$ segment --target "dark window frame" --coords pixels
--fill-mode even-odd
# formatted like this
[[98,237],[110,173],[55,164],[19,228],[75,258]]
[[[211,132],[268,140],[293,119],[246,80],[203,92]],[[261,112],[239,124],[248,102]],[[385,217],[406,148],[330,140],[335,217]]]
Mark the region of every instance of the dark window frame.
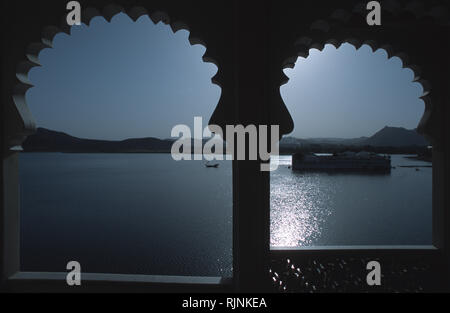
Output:
[[[260,161],[233,161],[233,280],[209,279],[194,279],[191,283],[181,277],[177,280],[162,279],[158,281],[156,277],[122,279],[110,280],[103,276],[92,276],[83,287],[83,291],[251,291],[271,290],[267,272],[270,257],[286,257],[293,253],[302,256],[324,254],[345,254],[370,255],[377,253],[385,255],[407,254],[421,254],[449,258],[449,215],[446,211],[450,202],[447,190],[449,185],[450,169],[448,161],[449,150],[445,140],[450,138],[450,124],[445,122],[448,118],[450,110],[442,105],[445,101],[449,102],[449,91],[447,85],[450,69],[449,61],[442,63],[443,72],[435,73],[443,82],[434,89],[439,92],[436,99],[443,108],[437,122],[438,141],[443,144],[433,147],[433,247],[422,249],[379,249],[355,250],[350,248],[342,250],[270,250],[269,242],[270,208],[270,173],[260,171]],[[248,124],[270,124],[274,115],[272,102],[273,90],[279,91],[274,84],[273,64],[269,64],[271,58],[270,43],[271,26],[270,8],[235,0],[233,4],[234,18],[233,22],[232,61],[227,64],[233,68],[234,81],[225,86],[232,89],[233,99],[233,117],[237,123]],[[2,186],[1,199],[1,281],[0,290],[13,291],[74,291],[61,280],[61,273],[47,277],[37,274],[20,272],[19,225],[18,152],[9,150],[15,139],[19,145],[21,139],[11,138],[10,133],[22,139],[28,134],[25,130],[30,128],[22,123],[29,120],[25,112],[21,111],[22,120],[15,120],[17,113],[10,110],[12,84],[3,84],[12,78],[10,71],[5,71],[2,82],[2,116],[3,120],[2,139],[3,156],[1,170],[1,182]],[[14,33],[5,35],[6,42],[15,42]],[[2,66],[13,59],[10,54],[9,58],[2,58]],[[11,52],[23,51],[18,47],[7,51]],[[25,23],[24,28],[32,28],[36,26]],[[448,45],[441,52],[443,56],[448,50]],[[3,23],[16,18],[20,18],[13,15]],[[65,10],[59,10],[61,16]],[[52,16],[52,11],[46,16]]]

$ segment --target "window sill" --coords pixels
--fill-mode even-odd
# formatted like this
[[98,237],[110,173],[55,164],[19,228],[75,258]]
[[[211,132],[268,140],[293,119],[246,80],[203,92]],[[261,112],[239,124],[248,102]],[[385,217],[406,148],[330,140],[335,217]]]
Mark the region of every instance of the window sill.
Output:
[[97,291],[101,292],[106,291],[116,290],[120,292],[148,291],[177,292],[181,290],[197,292],[212,292],[231,291],[233,284],[233,279],[221,277],[185,276],[145,275],[93,273],[81,273],[81,286],[69,286],[65,283],[68,272],[18,272],[8,277],[8,283],[14,291],[24,292],[33,291],[43,292],[52,291],[61,291],[65,292],[70,291]]
[[407,254],[436,256],[440,254],[441,250],[433,245],[392,245],[382,246],[355,245],[351,246],[329,246],[297,247],[270,247],[270,254],[274,256],[290,255],[295,254],[308,254],[312,255],[317,254],[326,254],[347,255],[351,254],[358,255],[363,255],[367,254],[374,255],[409,255]]

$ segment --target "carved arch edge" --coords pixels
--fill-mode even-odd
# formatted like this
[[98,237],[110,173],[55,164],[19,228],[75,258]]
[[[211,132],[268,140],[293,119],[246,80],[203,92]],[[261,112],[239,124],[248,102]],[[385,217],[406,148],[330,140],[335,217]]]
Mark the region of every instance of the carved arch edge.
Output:
[[[41,66],[39,59],[39,53],[44,49],[49,48],[53,48],[53,41],[56,35],[60,33],[65,33],[70,36],[71,34],[71,28],[66,22],[66,17],[64,16],[59,27],[53,25],[44,27],[40,42],[33,42],[28,45],[26,49],[26,59],[22,61],[17,65],[16,72],[16,77],[18,81],[14,86],[12,92],[13,104],[22,122],[21,126],[14,125],[14,132],[8,136],[5,149],[8,150],[15,149],[16,146],[20,146],[27,136],[36,131],[36,125],[25,99],[26,92],[34,86],[29,79],[28,74],[32,68]],[[153,10],[149,12],[145,7],[139,6],[132,7],[128,10],[121,6],[115,4],[111,4],[104,7],[101,12],[95,8],[89,7],[82,10],[82,22],[88,26],[94,17],[103,17],[106,21],[111,22],[112,18],[120,13],[124,13],[135,22],[141,17],[147,15],[155,25],[160,22],[170,26],[174,34],[180,30],[187,30],[189,33],[188,40],[191,45],[202,45],[206,49],[202,57],[203,62],[215,64],[218,70],[211,79],[212,83],[223,89],[221,68],[217,59],[210,55],[205,42],[186,23],[181,20],[171,20],[167,12],[160,10]]]
[[[419,65],[415,64],[407,53],[403,52],[405,49],[396,47],[382,39],[361,39],[356,36],[345,36],[340,30],[349,25],[354,17],[364,17],[367,13],[366,6],[366,2],[360,2],[350,10],[340,9],[335,10],[328,18],[316,20],[310,24],[309,31],[304,35],[296,38],[292,47],[286,51],[285,57],[281,65],[279,80],[279,87],[285,84],[290,80],[282,70],[294,67],[298,57],[308,58],[310,48],[311,49],[323,50],[326,44],[331,44],[337,48],[346,43],[353,45],[357,50],[363,45],[369,45],[373,52],[381,49],[385,50],[387,54],[387,59],[394,57],[398,57],[402,62],[403,68],[409,68],[414,73],[414,77],[413,81],[421,84],[423,88],[423,94],[419,98],[423,100],[425,107],[424,112],[417,127],[418,132],[422,134],[433,146],[439,147],[442,143],[442,139],[436,126],[434,125],[436,118],[437,105],[433,105],[433,100],[432,85],[430,81],[425,79],[421,76],[423,70]],[[420,0],[412,1],[402,7],[399,0],[386,0],[381,3],[383,11],[392,16],[398,16],[402,14],[407,14],[417,22],[432,23],[444,27],[450,28],[450,13],[447,7],[443,6],[435,6],[427,8],[424,1]],[[332,31],[337,28],[337,32]]]

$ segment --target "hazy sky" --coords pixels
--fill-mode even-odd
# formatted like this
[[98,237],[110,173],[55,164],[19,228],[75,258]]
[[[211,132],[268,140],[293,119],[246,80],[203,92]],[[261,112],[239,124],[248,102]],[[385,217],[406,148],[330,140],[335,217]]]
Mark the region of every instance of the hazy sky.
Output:
[[409,129],[416,128],[424,110],[424,102],[419,98],[423,92],[422,86],[418,83],[413,83],[414,73],[409,69],[403,69],[401,60],[395,57],[388,60],[386,50],[378,50],[374,52],[366,44],[357,50],[351,44],[344,44],[338,49],[331,45],[326,45],[323,51],[311,49],[308,58],[298,58],[294,69],[286,69],[285,74],[290,78],[289,82],[281,87],[281,93],[295,124],[293,135],[297,137],[336,137],[349,138],[363,136],[369,136],[385,126],[393,126],[404,127]]
[[[172,32],[169,26],[162,24],[154,25],[146,15],[134,22],[124,14],[119,14],[109,23],[101,17],[94,18],[89,26],[84,25],[73,27],[71,35],[59,34],[55,37],[53,49],[44,49],[40,55],[41,67],[30,70],[30,78],[35,87],[27,91],[27,102],[39,126],[65,132],[78,137],[105,139],[122,139],[134,137],[152,137],[169,138],[172,127],[181,123],[193,126],[193,116],[203,116],[206,124],[218,102],[221,90],[209,81],[217,70],[215,65],[203,62],[201,58],[205,50],[204,46],[188,44],[188,31]],[[357,137],[370,135],[386,125],[415,128],[424,110],[424,103],[418,98],[423,90],[420,84],[412,83],[412,71],[401,68],[401,61],[397,58],[387,60],[385,52],[380,50],[374,53],[365,45],[356,52],[354,47],[346,44],[337,50],[328,45],[322,53],[313,49],[307,59],[299,58],[294,69],[284,71],[291,78],[288,84],[281,87],[281,92],[296,125],[292,135],[298,137]]]

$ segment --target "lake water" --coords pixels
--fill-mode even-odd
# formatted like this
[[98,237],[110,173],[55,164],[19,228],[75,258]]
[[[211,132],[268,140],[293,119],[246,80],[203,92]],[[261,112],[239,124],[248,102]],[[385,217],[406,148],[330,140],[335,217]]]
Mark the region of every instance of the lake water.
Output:
[[391,155],[391,166],[395,167],[390,174],[303,172],[293,171],[287,167],[291,164],[291,156],[280,156],[278,161],[281,165],[278,170],[271,173],[271,246],[301,247],[307,246],[372,245],[431,245],[432,239],[432,167],[410,168],[398,167],[407,165],[430,166],[431,163],[406,158],[401,155]]
[[[21,227],[21,270],[34,271],[54,271],[65,272],[67,262],[73,260],[80,261],[83,272],[184,275],[232,276],[232,170],[230,161],[219,161],[219,168],[206,168],[203,161],[174,161],[169,154],[96,154],[22,153],[20,157]],[[290,156],[279,156],[281,166],[271,174],[271,245],[294,247],[336,245],[431,245],[431,168],[397,168],[387,175],[305,173],[292,172],[288,167],[291,161]],[[392,165],[430,165],[430,163],[407,159],[402,156],[392,156]]]
[[77,154],[55,153],[28,153],[20,155],[22,246],[22,269],[36,271],[55,271],[66,272],[66,263],[71,260],[79,261],[84,272],[182,275],[231,276],[232,266],[232,169],[230,161],[221,161],[219,168],[205,168],[203,161],[174,161],[169,154]]

